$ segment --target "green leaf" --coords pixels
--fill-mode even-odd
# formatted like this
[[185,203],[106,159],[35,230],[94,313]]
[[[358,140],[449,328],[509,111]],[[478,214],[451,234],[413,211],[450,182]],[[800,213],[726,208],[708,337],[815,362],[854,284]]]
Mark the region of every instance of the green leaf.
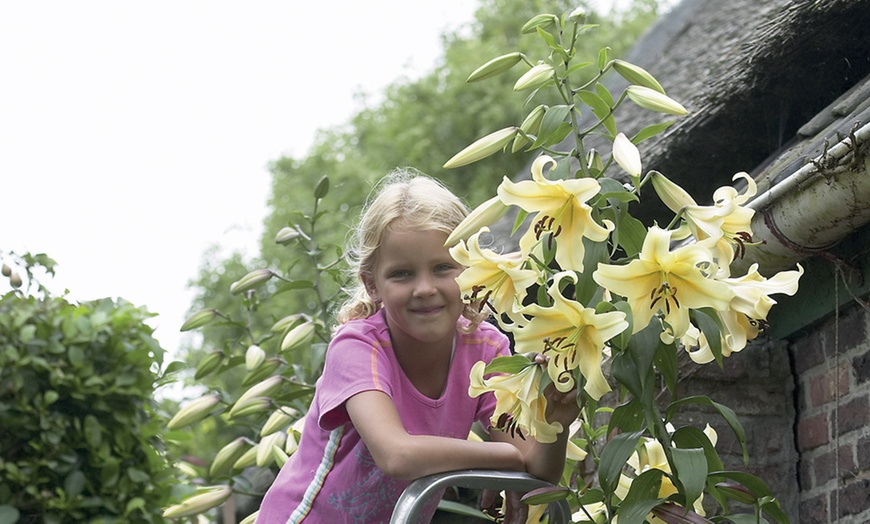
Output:
[[590,107],[595,116],[604,123],[605,127],[612,136],[616,136],[616,129],[612,122],[612,118],[608,118],[611,112],[611,106],[596,94],[590,91],[582,90],[577,93],[577,95],[583,103]]
[[493,520],[480,510],[458,502],[442,499],[438,503],[438,509],[450,513],[464,516],[473,517],[485,520]]
[[631,486],[625,498],[619,507],[618,512],[620,524],[645,524],[647,516],[653,508],[664,500],[658,497],[664,472],[657,469],[650,469],[640,475],[632,481]]
[[608,497],[613,494],[617,485],[623,468],[635,450],[639,440],[643,433],[640,431],[628,433],[622,433],[612,438],[605,446],[600,456],[598,476],[600,485]]
[[643,407],[639,399],[633,398],[628,402],[623,404],[614,409],[611,417],[608,423],[607,434],[612,433],[616,428],[623,432],[640,431],[645,428],[645,420]]
[[85,417],[83,429],[86,441],[91,448],[98,448],[102,442],[102,426],[95,416],[90,414]]
[[532,362],[529,358],[524,355],[511,355],[513,356],[498,357],[494,358],[485,368],[485,374],[494,373],[503,373],[514,374],[519,372],[529,366]]
[[675,121],[670,121],[666,122],[663,122],[650,125],[643,128],[630,139],[632,143],[636,145],[664,131],[675,123]]
[[718,318],[712,310],[700,309],[690,311],[691,318],[704,335],[719,367],[723,367],[723,361],[721,341],[722,337],[722,330],[716,318]]
[[18,522],[20,515],[19,509],[9,505],[0,505],[0,524],[15,524]]
[[733,410],[721,404],[712,401],[709,397],[703,396],[694,396],[678,400],[671,403],[668,407],[666,413],[666,420],[672,420],[678,409],[685,404],[701,404],[713,407],[728,424],[737,438],[742,448],[744,463],[748,465],[748,451],[745,441],[745,431],[736,414]]
[[66,493],[67,500],[72,500],[78,497],[83,491],[85,484],[85,475],[79,470],[75,470],[67,476],[64,482],[64,490]]
[[679,375],[677,349],[675,344],[667,344],[661,343],[658,347],[654,361],[657,368],[665,382],[666,386],[673,396],[677,394],[678,376]]
[[708,465],[704,449],[698,448],[694,449],[678,448],[671,449],[671,456],[673,460],[672,468],[675,472],[676,476],[683,488],[681,491],[685,498],[683,506],[687,507],[691,507],[696,499],[702,495],[706,481],[708,469]]
[[705,433],[701,429],[694,427],[688,426],[679,428],[673,433],[671,438],[673,443],[680,448],[700,448],[704,450],[708,471],[718,471],[724,468],[720,458],[715,448]]
[[525,504],[534,505],[542,505],[563,500],[569,497],[572,492],[568,488],[559,486],[546,486],[548,487],[539,488],[526,493],[521,499]]
[[608,61],[608,57],[610,49],[609,47],[604,47],[599,51],[598,56],[598,62],[597,60],[599,70],[602,71],[604,70],[606,66]]

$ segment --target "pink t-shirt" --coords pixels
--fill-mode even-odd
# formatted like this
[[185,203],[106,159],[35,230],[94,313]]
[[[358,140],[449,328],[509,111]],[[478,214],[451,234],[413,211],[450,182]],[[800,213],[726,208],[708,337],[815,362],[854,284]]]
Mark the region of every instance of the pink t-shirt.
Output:
[[316,393],[309,409],[299,447],[284,466],[263,500],[257,524],[314,523],[388,523],[397,499],[410,482],[388,477],[377,467],[368,449],[351,423],[345,407],[346,400],[358,393],[370,390],[382,391],[392,398],[405,429],[409,434],[442,436],[466,439],[474,421],[479,421],[488,429],[496,400],[491,393],[472,398],[468,394],[470,368],[479,360],[487,362],[500,355],[509,355],[508,339],[492,325],[484,323],[473,333],[465,334],[457,330],[454,354],[444,392],[440,398],[432,399],[417,391],[405,375],[395,358],[383,312],[366,319],[351,321],[340,328],[328,349],[323,374],[317,382]]

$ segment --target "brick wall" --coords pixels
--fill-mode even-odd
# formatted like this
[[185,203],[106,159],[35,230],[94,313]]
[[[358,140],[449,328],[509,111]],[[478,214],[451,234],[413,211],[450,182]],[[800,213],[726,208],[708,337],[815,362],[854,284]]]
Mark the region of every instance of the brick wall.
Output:
[[796,441],[798,456],[799,519],[793,519],[801,523],[818,523],[839,522],[845,524],[870,522],[870,342],[867,337],[870,311],[861,304],[853,302],[806,333],[792,340],[789,349],[797,379],[796,402]]

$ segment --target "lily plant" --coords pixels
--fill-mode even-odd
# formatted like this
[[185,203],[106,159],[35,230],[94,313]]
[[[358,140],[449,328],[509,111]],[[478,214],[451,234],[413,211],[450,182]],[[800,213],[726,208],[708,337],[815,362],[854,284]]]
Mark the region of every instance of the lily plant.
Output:
[[[755,182],[744,172],[734,176],[747,182],[744,193],[730,186],[715,190],[711,205],[701,205],[677,184],[656,171],[645,173],[637,144],[665,130],[673,120],[652,125],[629,137],[617,129],[616,113],[626,101],[661,114],[679,116],[687,113],[647,70],[622,60],[610,58],[606,47],[591,62],[577,58],[574,44],[592,28],[581,9],[561,16],[541,14],[526,23],[521,32],[539,36],[549,47],[549,55],[534,61],[518,51],[499,56],[472,72],[467,81],[476,82],[524,67],[513,89],[527,93],[528,116],[519,125],[500,129],[472,143],[445,163],[445,168],[457,168],[501,152],[538,151],[529,179],[515,182],[505,177],[492,198],[473,211],[448,240],[453,258],[468,268],[458,279],[465,301],[488,311],[515,342],[515,355],[472,368],[470,395],[493,391],[498,403],[491,423],[496,428],[551,443],[561,431],[572,431],[573,459],[568,457],[561,487],[528,494],[526,501],[532,505],[568,497],[577,522],[711,522],[704,516],[713,503],[716,515],[759,519],[762,513],[780,523],[788,520],[763,481],[746,473],[726,470],[715,451],[716,435],[712,428],[673,427],[674,417],[681,407],[696,402],[714,407],[737,436],[746,457],[744,430],[732,410],[705,397],[677,398],[678,351],[686,351],[695,363],[719,362],[742,349],[764,329],[774,294],[795,294],[802,267],[765,278],[754,264],[745,275],[732,275],[731,264],[752,243],[752,209],[744,206],[756,193]],[[576,425],[566,429],[545,419],[548,386],[563,392],[576,390],[581,413]],[[629,207],[649,188],[675,216],[668,226],[646,225],[631,215]],[[517,213],[509,238],[495,238],[491,231],[512,207]],[[618,74],[630,85],[616,97],[604,84],[605,75]],[[609,155],[585,147],[592,134],[612,142]],[[551,106],[532,102],[542,90],[555,90],[562,104]],[[728,508],[735,501],[755,508],[752,515],[735,516]],[[673,400],[661,411],[658,375]],[[592,460],[598,475],[584,475],[576,460]],[[546,356],[543,366],[534,354]],[[608,413],[606,425],[596,425]]]

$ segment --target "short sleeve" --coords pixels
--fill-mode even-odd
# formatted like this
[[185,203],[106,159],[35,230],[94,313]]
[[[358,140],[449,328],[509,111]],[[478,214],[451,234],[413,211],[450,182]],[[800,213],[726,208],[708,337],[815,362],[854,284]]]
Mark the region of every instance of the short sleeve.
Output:
[[390,382],[390,364],[384,353],[385,349],[374,332],[347,325],[335,336],[328,348],[322,376],[318,381],[316,399],[319,413],[318,424],[322,429],[329,431],[349,421],[349,417],[345,408],[345,402],[354,395],[364,391],[374,390],[383,392],[392,397],[392,386]]

